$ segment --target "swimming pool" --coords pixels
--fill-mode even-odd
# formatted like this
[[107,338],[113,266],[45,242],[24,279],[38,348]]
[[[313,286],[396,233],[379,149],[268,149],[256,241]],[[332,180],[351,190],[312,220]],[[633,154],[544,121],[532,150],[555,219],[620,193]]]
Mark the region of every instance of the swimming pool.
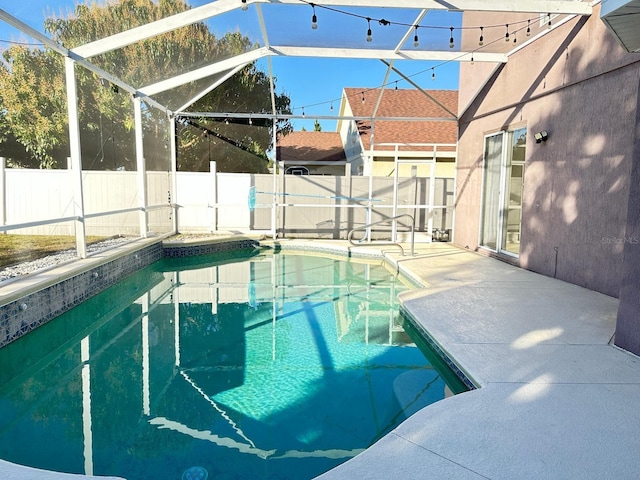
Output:
[[235,479],[310,479],[361,452],[413,412],[449,394],[464,390],[462,384],[444,376],[425,359],[425,350],[416,347],[412,331],[396,311],[395,296],[410,286],[382,264],[296,253],[245,253],[161,260],[0,350],[0,459],[57,471],[121,476],[130,480],[198,478]]

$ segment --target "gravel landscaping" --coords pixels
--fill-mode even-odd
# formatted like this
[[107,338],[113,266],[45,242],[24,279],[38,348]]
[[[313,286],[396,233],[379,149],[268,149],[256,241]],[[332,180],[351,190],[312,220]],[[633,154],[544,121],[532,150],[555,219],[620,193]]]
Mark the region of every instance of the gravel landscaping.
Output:
[[[77,259],[76,249],[69,249],[34,260],[13,265],[0,270],[0,283],[13,278],[28,275],[48,268],[53,267],[65,262]],[[88,255],[94,254],[122,244],[131,241],[131,238],[125,237],[115,237],[86,246]]]

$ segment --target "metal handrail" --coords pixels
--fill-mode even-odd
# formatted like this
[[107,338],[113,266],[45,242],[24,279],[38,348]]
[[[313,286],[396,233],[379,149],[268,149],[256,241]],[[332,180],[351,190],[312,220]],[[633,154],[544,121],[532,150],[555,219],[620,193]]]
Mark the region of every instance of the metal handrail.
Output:
[[[364,235],[356,244],[353,239],[353,235],[356,231],[363,230],[367,231],[370,227],[390,222],[406,216],[411,219],[410,229],[411,227],[411,256],[414,256],[414,217],[409,214],[401,214],[390,218],[375,222],[359,227],[354,228],[349,231],[347,238],[350,244],[356,246],[361,246]],[[381,242],[374,243],[370,241],[368,245],[381,245],[379,244],[395,245],[400,248],[403,256],[405,255],[403,246],[395,241],[381,243]]]

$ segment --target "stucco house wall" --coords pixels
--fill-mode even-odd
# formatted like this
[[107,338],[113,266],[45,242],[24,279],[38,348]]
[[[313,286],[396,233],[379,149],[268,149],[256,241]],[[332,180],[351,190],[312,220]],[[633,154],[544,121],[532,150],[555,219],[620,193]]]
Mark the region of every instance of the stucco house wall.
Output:
[[[460,107],[465,109],[460,116],[457,170],[457,199],[454,243],[480,252],[479,239],[483,169],[484,135],[525,126],[527,131],[520,253],[517,261],[522,267],[614,296],[619,294],[625,242],[630,241],[626,229],[629,182],[634,144],[640,72],[640,55],[625,53],[599,18],[599,7],[595,7],[593,16],[571,19],[510,55],[507,63],[500,66],[461,65],[460,90]],[[544,129],[549,134],[547,142],[536,144],[533,135]],[[467,24],[481,24],[481,14],[464,15]],[[478,41],[474,36],[466,41]]]

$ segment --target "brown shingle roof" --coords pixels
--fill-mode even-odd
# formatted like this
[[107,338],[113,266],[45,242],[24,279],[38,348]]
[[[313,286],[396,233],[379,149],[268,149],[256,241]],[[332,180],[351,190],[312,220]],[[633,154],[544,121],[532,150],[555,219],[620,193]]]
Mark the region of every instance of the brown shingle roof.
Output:
[[296,131],[282,137],[279,137],[277,142],[278,158],[284,161],[345,161],[346,158],[341,139],[340,134],[336,132]]
[[[445,143],[452,144],[457,142],[457,124],[456,120],[448,121],[386,121],[380,120],[375,122],[375,143]],[[451,119],[452,115],[421,91],[405,89],[385,89],[376,116],[381,117],[418,117]],[[344,90],[354,116],[371,116],[378,99],[380,92],[379,88],[371,90],[354,88],[345,88]],[[451,90],[427,90],[430,95],[452,112],[457,112],[458,98],[458,92]],[[370,148],[370,139],[371,121],[357,121],[360,136],[366,149]],[[391,149],[391,147],[376,147],[376,149]],[[364,94],[365,102],[361,101]]]

